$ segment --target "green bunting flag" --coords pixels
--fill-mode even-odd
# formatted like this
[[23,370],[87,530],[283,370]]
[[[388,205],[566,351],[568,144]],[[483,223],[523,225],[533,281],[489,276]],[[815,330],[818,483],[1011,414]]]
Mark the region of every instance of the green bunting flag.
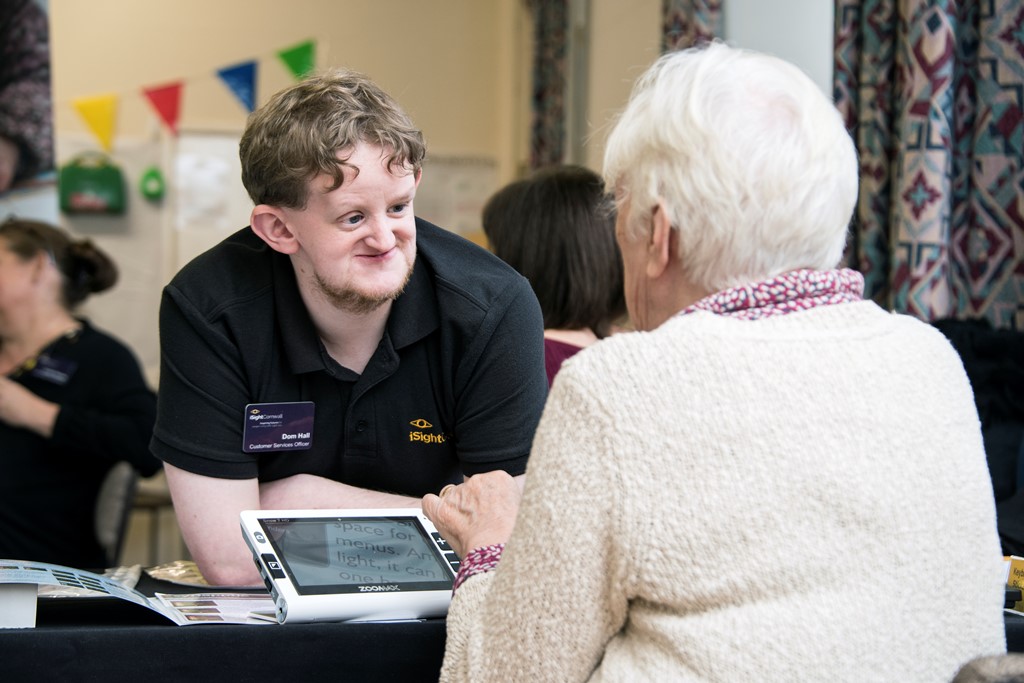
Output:
[[[71,103],[96,137],[104,150],[110,151],[114,144],[116,111],[120,96],[119,92],[108,94],[74,98]],[[156,113],[172,134],[177,135],[183,95],[188,83],[184,78],[163,85],[143,87],[140,92],[149,102]],[[216,73],[250,114],[258,104],[256,91],[258,64],[257,59],[253,59],[218,69]],[[300,80],[310,74],[316,67],[316,41],[311,39],[280,50],[275,53],[296,80]]]
[[309,40],[278,52],[278,56],[284,63],[292,74],[297,80],[303,78],[312,71],[315,65],[315,41]]

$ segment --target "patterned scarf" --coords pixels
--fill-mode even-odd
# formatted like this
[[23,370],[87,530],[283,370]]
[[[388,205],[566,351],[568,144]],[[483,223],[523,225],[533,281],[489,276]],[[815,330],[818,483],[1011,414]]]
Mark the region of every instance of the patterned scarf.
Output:
[[684,315],[700,310],[746,320],[753,320],[805,310],[820,306],[859,301],[863,298],[864,279],[861,273],[850,269],[822,271],[806,269],[787,272],[766,280],[720,291],[706,297],[681,311],[678,315]]

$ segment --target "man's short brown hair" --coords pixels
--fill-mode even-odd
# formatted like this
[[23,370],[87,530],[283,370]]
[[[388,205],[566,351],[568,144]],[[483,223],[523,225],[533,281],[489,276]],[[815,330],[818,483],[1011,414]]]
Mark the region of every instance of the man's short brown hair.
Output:
[[277,93],[264,105],[251,114],[240,142],[240,154],[243,184],[254,203],[302,210],[306,205],[309,180],[323,173],[334,178],[330,191],[340,187],[344,180],[344,158],[339,158],[339,153],[350,152],[359,142],[377,145],[386,151],[389,170],[405,168],[415,173],[420,171],[426,150],[422,134],[393,99],[363,74],[337,69],[319,73]]

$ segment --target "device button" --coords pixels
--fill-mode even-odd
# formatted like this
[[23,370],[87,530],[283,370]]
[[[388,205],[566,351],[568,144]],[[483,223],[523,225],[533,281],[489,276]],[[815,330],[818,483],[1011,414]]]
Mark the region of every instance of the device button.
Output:
[[448,543],[439,533],[435,532],[430,532],[435,542],[442,551],[451,551],[452,549]]
[[260,555],[265,565],[273,578],[278,579],[282,579],[286,576],[280,563],[274,555],[269,553],[265,553]]
[[255,532],[254,535],[255,540],[260,543],[264,543],[266,542],[266,538],[262,532]]

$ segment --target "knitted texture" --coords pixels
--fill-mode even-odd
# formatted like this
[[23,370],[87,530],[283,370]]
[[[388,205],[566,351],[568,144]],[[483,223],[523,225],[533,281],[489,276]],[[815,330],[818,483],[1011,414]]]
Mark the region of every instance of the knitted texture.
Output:
[[931,326],[862,301],[748,321],[698,312],[674,318],[652,332],[616,334],[567,360],[556,378],[534,441],[522,506],[498,568],[471,578],[455,593],[448,617],[448,641],[442,681],[706,680],[948,681],[962,664],[979,655],[1004,652],[1002,566],[991,487],[970,388],[956,352]]
[[500,561],[505,544],[502,543],[476,548],[467,553],[461,564],[453,586],[453,593],[470,577],[493,570]]
[[809,309],[824,305],[833,305],[861,300],[865,281],[859,272],[849,269],[823,271],[801,269],[788,272],[767,280],[727,289],[707,296],[681,312],[687,314],[699,310],[751,320]]

